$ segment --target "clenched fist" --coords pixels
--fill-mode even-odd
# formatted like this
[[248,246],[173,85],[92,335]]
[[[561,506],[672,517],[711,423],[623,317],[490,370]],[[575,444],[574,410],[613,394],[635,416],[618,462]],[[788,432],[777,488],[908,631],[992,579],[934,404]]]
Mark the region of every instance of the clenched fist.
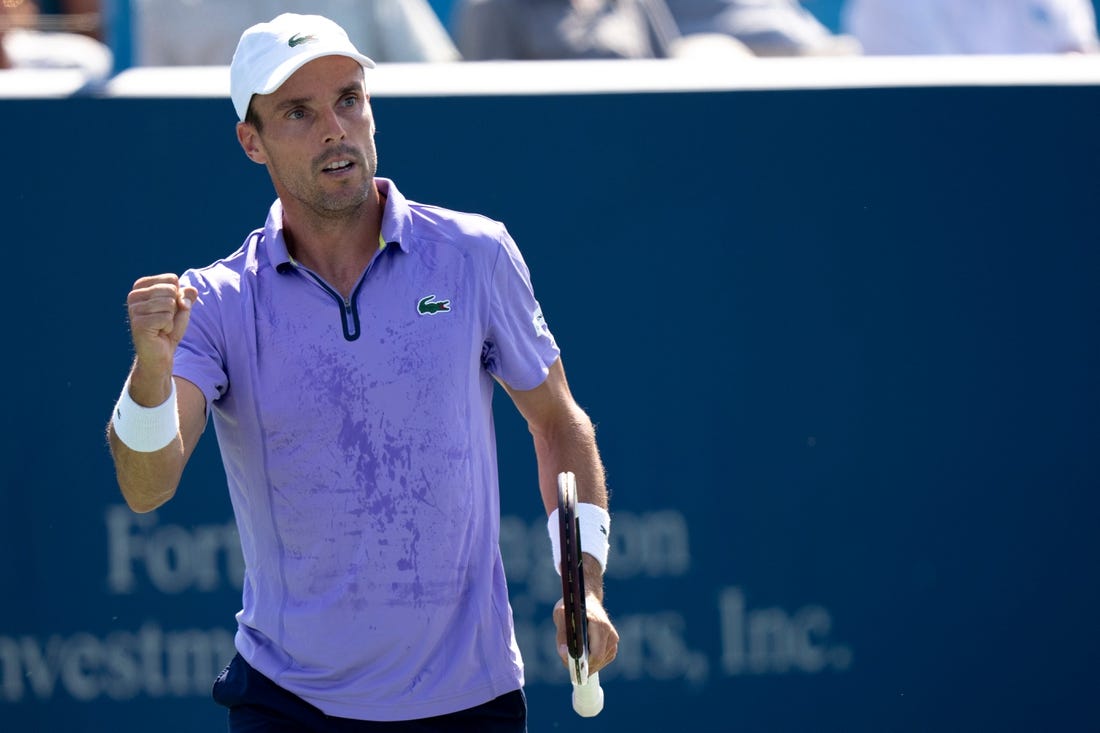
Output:
[[155,405],[167,397],[176,347],[182,338],[189,322],[192,303],[197,300],[198,292],[193,286],[181,287],[178,276],[170,273],[137,279],[127,298],[131,335],[136,355],[134,373],[131,383],[131,397],[140,404]]

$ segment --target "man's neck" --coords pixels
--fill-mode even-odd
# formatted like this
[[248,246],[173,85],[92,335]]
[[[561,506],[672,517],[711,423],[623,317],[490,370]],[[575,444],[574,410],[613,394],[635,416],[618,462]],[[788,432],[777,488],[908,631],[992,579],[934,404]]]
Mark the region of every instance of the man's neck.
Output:
[[378,250],[379,246],[382,214],[386,200],[375,188],[367,200],[348,216],[330,217],[303,210],[299,207],[288,213],[284,203],[284,234],[290,254],[294,259],[320,276],[343,295],[349,297],[360,277]]

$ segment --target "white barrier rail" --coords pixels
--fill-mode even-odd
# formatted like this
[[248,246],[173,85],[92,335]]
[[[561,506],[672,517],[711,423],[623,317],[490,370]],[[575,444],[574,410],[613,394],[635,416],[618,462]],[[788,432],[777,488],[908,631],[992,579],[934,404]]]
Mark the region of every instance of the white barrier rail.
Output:
[[[386,64],[369,73],[368,82],[373,95],[380,97],[431,96],[488,96],[707,91],[1004,86],[1100,86],[1100,55],[1074,55],[1054,56],[1018,55],[998,56],[730,58],[717,63],[714,59],[603,61],[466,62],[439,64]],[[72,71],[15,70],[0,72],[0,98],[57,97],[79,94],[127,98],[187,97],[228,97],[228,66],[197,67],[141,67],[129,69],[105,81],[93,82]]]

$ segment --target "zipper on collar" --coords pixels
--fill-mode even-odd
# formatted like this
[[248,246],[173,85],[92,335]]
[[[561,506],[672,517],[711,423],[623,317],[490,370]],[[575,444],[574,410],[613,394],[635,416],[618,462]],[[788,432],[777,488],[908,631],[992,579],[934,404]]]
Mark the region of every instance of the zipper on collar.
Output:
[[350,297],[345,298],[315,273],[307,268],[296,264],[297,269],[306,274],[336,301],[340,308],[342,329],[345,340],[354,341],[358,339],[361,333],[361,324],[357,304],[358,294],[365,281],[365,274],[360,279]]
[[336,289],[331,287],[323,278],[308,268],[302,265],[290,256],[290,263],[295,269],[308,275],[315,283],[336,300],[341,310],[341,320],[344,339],[350,342],[357,340],[361,334],[360,321],[357,304],[358,294],[379,255],[385,250],[387,243],[380,232],[379,239],[379,247],[364,271],[349,298],[344,298]]

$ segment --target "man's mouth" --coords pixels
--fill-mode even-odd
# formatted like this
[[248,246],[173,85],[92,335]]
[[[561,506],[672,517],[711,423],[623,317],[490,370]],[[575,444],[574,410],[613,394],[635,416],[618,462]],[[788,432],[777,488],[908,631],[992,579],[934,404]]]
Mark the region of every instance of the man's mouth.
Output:
[[343,159],[333,161],[325,165],[322,170],[328,172],[340,171],[351,167],[353,164],[352,160]]

